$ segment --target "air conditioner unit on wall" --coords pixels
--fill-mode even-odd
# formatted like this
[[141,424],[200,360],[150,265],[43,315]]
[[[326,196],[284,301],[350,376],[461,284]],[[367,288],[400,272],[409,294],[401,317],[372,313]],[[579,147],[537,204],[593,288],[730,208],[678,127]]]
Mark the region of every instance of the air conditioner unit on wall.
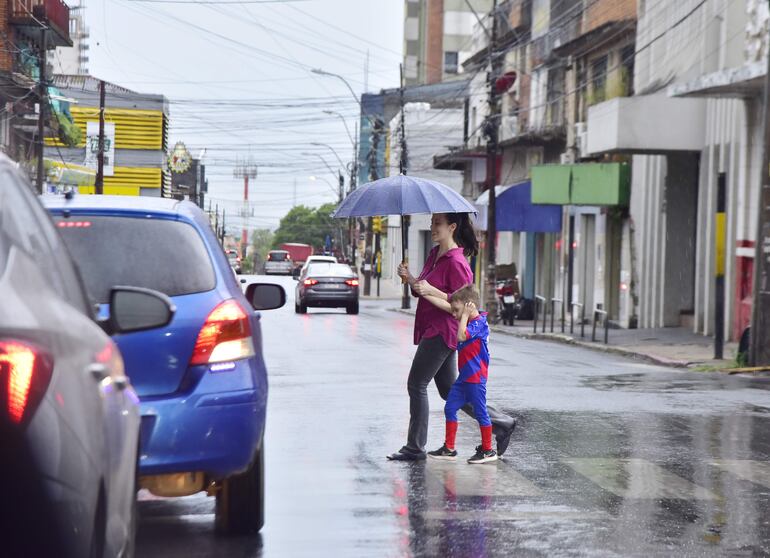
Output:
[[587,126],[585,122],[579,122],[575,124],[575,144],[578,151],[578,157],[585,157],[588,153],[588,145]]

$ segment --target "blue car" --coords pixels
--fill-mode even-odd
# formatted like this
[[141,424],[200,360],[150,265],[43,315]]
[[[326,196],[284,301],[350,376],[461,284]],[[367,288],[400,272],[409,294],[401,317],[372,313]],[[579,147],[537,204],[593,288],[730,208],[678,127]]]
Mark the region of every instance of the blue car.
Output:
[[80,269],[88,292],[103,314],[108,314],[109,286],[116,284],[152,289],[168,295],[177,309],[172,321],[162,329],[113,336],[125,360],[126,370],[141,401],[140,485],[161,497],[187,496],[204,490],[216,496],[216,528],[220,533],[235,534],[259,531],[264,521],[264,468],[263,441],[268,383],[261,349],[260,314],[254,311],[282,307],[286,294],[280,286],[252,284],[244,295],[204,212],[190,202],[155,198],[119,196],[42,197]]

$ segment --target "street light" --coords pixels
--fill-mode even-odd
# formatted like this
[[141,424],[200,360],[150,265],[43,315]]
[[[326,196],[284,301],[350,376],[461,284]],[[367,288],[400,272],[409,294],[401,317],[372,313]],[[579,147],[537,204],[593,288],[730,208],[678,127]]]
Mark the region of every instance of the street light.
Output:
[[328,163],[323,156],[317,153],[309,152],[302,152],[301,155],[310,155],[318,157],[323,163],[330,173],[336,176],[338,172],[334,170]]
[[338,160],[340,164],[343,168],[346,168],[346,166],[334,148],[330,145],[325,143],[319,142],[311,142],[310,145],[317,146],[322,146],[327,148],[332,151],[332,152]]
[[336,115],[341,119],[343,123],[348,136],[351,142],[351,145],[355,145],[353,137],[347,125],[346,120],[344,116],[338,112],[330,110],[324,110],[323,113],[330,115]]
[[328,72],[319,68],[315,68],[310,71],[315,74],[320,75],[335,77],[341,80],[347,87],[353,96],[357,103],[362,109],[361,102],[359,98],[356,94],[352,87],[346,79],[342,76],[334,73]]

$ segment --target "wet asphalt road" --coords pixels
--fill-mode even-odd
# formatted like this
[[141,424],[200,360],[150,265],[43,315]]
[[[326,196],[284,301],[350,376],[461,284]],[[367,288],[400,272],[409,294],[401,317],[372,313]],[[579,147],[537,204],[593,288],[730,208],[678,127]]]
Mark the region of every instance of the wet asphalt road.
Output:
[[[770,380],[671,370],[578,348],[493,334],[490,344],[492,356],[488,399],[520,420],[504,462],[479,466],[458,463],[390,463],[383,456],[404,444],[409,408],[405,384],[412,353],[412,317],[387,310],[397,302],[363,302],[360,316],[347,316],[343,311],[311,309],[307,316],[293,314],[293,280],[271,279],[286,285],[290,300],[286,308],[264,314],[263,324],[270,385],[266,447],[266,524],[261,535],[233,540],[213,535],[213,499],[201,495],[175,500],[139,501],[138,557],[453,556],[770,556]],[[443,442],[443,404],[432,387],[430,450]],[[474,421],[462,416],[457,445],[461,455],[471,455],[479,437]]]

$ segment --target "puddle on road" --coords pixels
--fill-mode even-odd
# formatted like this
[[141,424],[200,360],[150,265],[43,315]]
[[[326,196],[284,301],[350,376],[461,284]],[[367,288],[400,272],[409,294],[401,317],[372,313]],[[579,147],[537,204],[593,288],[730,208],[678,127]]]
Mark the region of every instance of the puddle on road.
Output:
[[617,390],[656,393],[665,393],[700,391],[718,391],[749,388],[770,390],[770,382],[754,379],[746,381],[745,379],[710,375],[705,374],[701,377],[694,375],[679,375],[679,373],[672,373],[677,377],[670,377],[664,374],[657,374],[635,373],[604,376],[585,377],[580,380],[583,386],[603,391]]

